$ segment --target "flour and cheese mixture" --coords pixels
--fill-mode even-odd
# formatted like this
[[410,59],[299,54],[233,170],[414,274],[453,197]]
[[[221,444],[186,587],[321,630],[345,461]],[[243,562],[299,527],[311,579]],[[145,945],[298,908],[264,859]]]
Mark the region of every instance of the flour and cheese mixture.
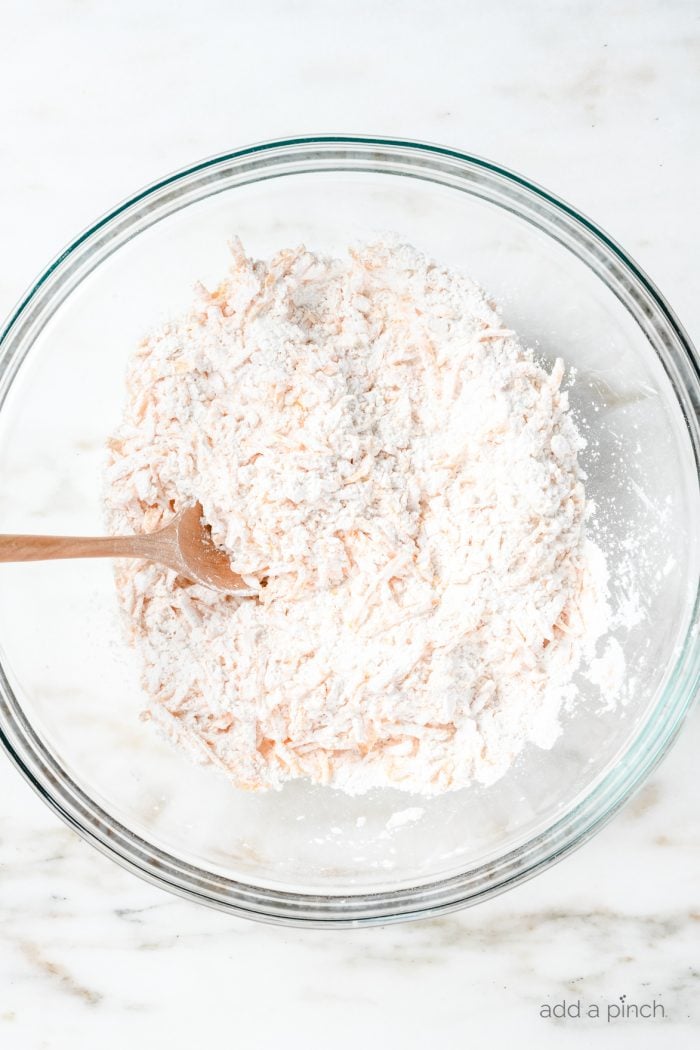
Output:
[[235,241],[229,273],[214,291],[199,287],[191,309],[149,336],[132,354],[123,422],[110,442],[106,497],[111,531],[156,531],[181,509],[200,500],[214,536],[250,589],[247,597],[218,593],[146,562],[118,562],[118,591],[142,665],[150,717],[176,743],[220,767],[242,789],[276,788],[294,777],[355,793],[386,785],[428,795],[502,777],[528,742],[549,748],[559,733],[559,713],[577,698],[573,675],[586,667],[609,623],[605,558],[586,535],[587,504],[577,456],[584,444],[569,411],[561,360],[548,372],[520,343],[477,284],[400,243],[379,240],[332,259],[298,246],[265,261],[250,259]]

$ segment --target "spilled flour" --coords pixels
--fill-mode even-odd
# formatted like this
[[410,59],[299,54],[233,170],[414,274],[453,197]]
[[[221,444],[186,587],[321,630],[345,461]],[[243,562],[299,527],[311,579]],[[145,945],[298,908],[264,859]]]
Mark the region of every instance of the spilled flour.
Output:
[[[528,741],[548,749],[558,736],[560,709],[576,699],[575,672],[588,668],[608,623],[606,559],[586,535],[587,505],[577,455],[584,444],[570,415],[560,360],[549,375],[523,348],[477,285],[402,244],[375,242],[334,260],[301,248],[282,251],[268,262],[254,261],[235,242],[230,273],[213,293],[200,287],[193,309],[146,339],[131,358],[125,419],[110,444],[106,500],[112,531],[154,531],[184,506],[200,500],[213,533],[254,597],[217,594],[152,564],[121,562],[117,582],[151,701],[147,716],[190,752],[221,767],[237,786],[260,790],[300,776],[356,794],[384,784],[428,795],[503,776]],[[603,683],[605,671],[594,663],[590,679]]]

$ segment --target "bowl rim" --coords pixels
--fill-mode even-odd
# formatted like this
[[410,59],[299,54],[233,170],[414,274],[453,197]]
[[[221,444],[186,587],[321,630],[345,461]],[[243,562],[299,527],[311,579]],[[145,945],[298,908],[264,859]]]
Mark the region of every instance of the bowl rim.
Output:
[[[530,878],[578,848],[604,826],[639,787],[669,749],[692,705],[700,680],[700,642],[691,629],[698,621],[700,598],[697,587],[690,627],[662,697],[622,758],[574,807],[553,821],[546,829],[495,861],[467,872],[404,889],[359,893],[315,894],[262,887],[212,874],[183,861],[139,837],[102,809],[68,775],[31,727],[0,663],[0,744],[35,791],[61,819],[102,852],[146,880],[183,897],[245,917],[285,925],[339,928],[415,919],[446,913],[487,899]],[[46,302],[79,253],[90,254],[90,245],[114,223],[132,214],[131,223],[138,223],[138,209],[179,186],[183,193],[188,183],[226,165],[249,165],[253,173],[295,156],[372,156],[373,151],[415,170],[409,173],[420,179],[419,169],[450,171],[459,182],[468,177],[504,187],[521,203],[559,227],[548,231],[559,239],[577,236],[585,250],[601,253],[598,268],[585,258],[603,280],[600,266],[613,260],[629,283],[638,306],[647,311],[686,366],[694,389],[681,405],[695,456],[696,473],[700,482],[700,358],[677,317],[651,279],[606,232],[570,205],[532,181],[500,165],[456,149],[412,139],[361,135],[321,134],[264,141],[213,156],[160,178],[119,203],[72,240],[44,269],[21,298],[0,331],[0,409],[20,364],[32,346],[31,326],[23,355],[10,342],[40,295],[48,292]],[[368,161],[356,170],[391,173],[391,169],[374,169]],[[334,169],[305,167],[297,171]],[[520,217],[533,219],[513,206]],[[681,393],[670,379],[677,398]]]

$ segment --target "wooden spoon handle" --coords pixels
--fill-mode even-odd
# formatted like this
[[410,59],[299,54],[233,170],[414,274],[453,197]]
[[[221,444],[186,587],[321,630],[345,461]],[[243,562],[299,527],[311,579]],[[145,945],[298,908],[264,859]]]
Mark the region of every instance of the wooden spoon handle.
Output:
[[114,557],[153,557],[153,546],[148,536],[112,537],[84,537],[6,534],[0,536],[0,562],[12,562],[77,558]]

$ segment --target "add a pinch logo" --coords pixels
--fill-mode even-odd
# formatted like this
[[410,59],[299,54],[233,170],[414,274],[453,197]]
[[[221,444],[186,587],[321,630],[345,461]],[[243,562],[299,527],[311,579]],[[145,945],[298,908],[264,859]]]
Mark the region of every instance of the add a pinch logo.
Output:
[[552,1004],[548,1003],[541,1004],[539,1012],[541,1018],[558,1020],[573,1019],[601,1020],[608,1023],[620,1020],[643,1020],[664,1019],[666,1015],[663,1004],[656,997],[650,1001],[636,1002],[630,1000],[624,993],[616,1000],[599,1003],[587,1003],[580,999],[572,1000],[564,1000]]

